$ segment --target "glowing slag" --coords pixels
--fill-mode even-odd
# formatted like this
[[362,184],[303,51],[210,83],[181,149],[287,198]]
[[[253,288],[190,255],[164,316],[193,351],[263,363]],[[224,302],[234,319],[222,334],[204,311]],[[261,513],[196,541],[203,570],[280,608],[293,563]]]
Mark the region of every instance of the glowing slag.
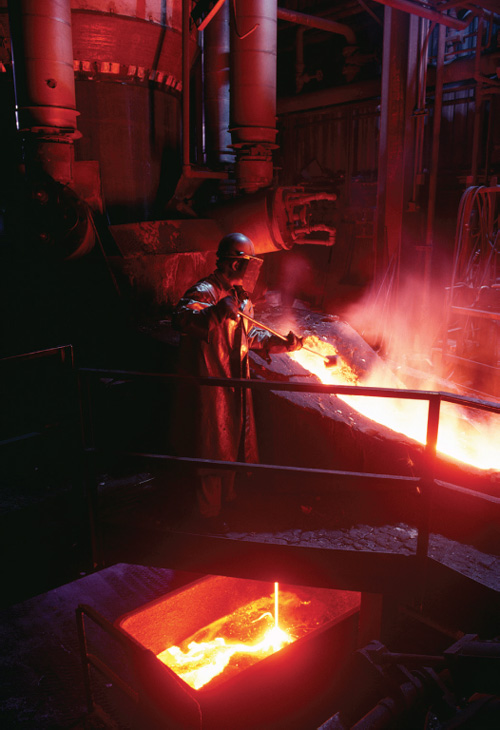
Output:
[[[440,417],[437,450],[443,454],[481,469],[490,469],[500,471],[500,418],[492,414],[488,417],[480,416],[475,420],[467,415],[464,409],[448,403],[442,403]],[[425,445],[428,413],[428,403],[424,401],[344,395],[338,397],[365,416],[395,431],[403,434]],[[303,350],[299,350],[288,354],[289,356],[318,377],[323,383],[339,385],[360,385],[370,387],[404,387],[400,383],[388,382],[387,370],[373,371],[361,383],[346,362],[340,359],[338,367],[326,368],[321,359]],[[327,356],[337,354],[335,347],[312,335],[305,340],[307,346]]]
[[[194,689],[199,689],[224,672],[233,658],[240,660],[244,658],[247,664],[254,663],[278,651],[288,644],[292,643],[295,639],[278,626],[278,584],[275,583],[274,596],[269,597],[270,602],[274,601],[274,618],[270,611],[266,611],[256,618],[252,617],[256,608],[261,608],[261,601],[256,601],[238,610],[220,621],[214,623],[218,629],[225,625],[228,634],[233,633],[235,624],[245,627],[244,620],[246,616],[248,629],[257,624],[269,626],[257,639],[248,642],[234,641],[227,637],[220,636],[204,641],[190,641],[185,652],[178,646],[171,646],[156,656],[168,666],[184,681]],[[205,633],[211,634],[210,626],[204,629]]]

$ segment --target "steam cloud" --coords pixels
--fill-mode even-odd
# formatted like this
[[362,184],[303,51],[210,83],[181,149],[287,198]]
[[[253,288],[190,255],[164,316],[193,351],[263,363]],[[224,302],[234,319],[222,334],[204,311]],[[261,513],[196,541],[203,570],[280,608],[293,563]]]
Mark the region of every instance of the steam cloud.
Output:
[[[345,318],[373,348],[395,363],[402,366],[413,366],[428,371],[433,362],[432,349],[443,335],[446,294],[445,287],[436,284],[427,290],[420,276],[409,275],[400,284],[397,292],[385,291],[382,286],[377,293],[370,292],[359,301],[349,307],[344,314]],[[436,377],[445,377],[445,373],[433,371]]]

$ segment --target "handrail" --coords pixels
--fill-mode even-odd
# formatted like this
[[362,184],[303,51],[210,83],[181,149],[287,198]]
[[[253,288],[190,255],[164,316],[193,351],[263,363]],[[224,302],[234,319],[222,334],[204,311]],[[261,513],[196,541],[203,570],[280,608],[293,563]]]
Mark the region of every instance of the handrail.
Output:
[[[413,476],[346,471],[340,470],[306,467],[248,462],[228,461],[171,455],[142,452],[115,450],[108,449],[107,452],[115,456],[127,456],[135,458],[193,464],[200,467],[216,467],[221,470],[274,472],[278,471],[293,474],[300,474],[316,476],[333,476],[361,480],[365,479],[374,481],[378,479],[386,481],[405,482],[411,485],[420,485],[421,477]],[[89,455],[101,452],[98,448],[86,447],[83,452]]]
[[73,345],[67,344],[30,352],[26,353],[21,353],[14,355],[4,357],[0,359],[0,363],[8,362],[18,360],[25,360],[36,359],[50,356],[59,352],[64,360],[64,352],[69,351],[72,363],[74,362]]
[[[422,498],[421,520],[418,529],[416,557],[421,567],[421,575],[424,580],[428,554],[432,492],[436,481],[434,471],[439,426],[441,402],[446,402],[500,414],[500,404],[445,392],[428,391],[362,386],[336,385],[317,383],[264,381],[251,379],[207,377],[166,373],[86,368],[80,368],[78,372],[82,379],[87,379],[86,388],[81,388],[81,392],[87,392],[87,407],[91,422],[89,378],[96,376],[129,379],[143,378],[215,387],[232,387],[263,391],[288,391],[358,396],[423,400],[429,403],[426,441],[424,448],[427,458],[423,461],[422,474],[416,477],[300,467],[242,462],[232,462],[140,452],[120,451],[112,453],[142,458],[177,462],[237,471],[252,470],[264,472],[269,471],[302,474],[313,476],[333,476],[371,482],[379,480],[385,488],[394,483],[417,486]],[[85,425],[82,420],[84,453],[90,455],[102,450],[87,446],[85,436]],[[91,509],[96,507],[96,495],[90,497]]]
[[95,668],[105,677],[114,683],[132,699],[137,703],[139,698],[138,692],[109,666],[95,655],[89,652],[84,619],[85,615],[121,645],[126,648],[131,646],[137,650],[146,651],[133,637],[128,637],[92,607],[86,604],[80,604],[76,609],[77,630],[80,652],[80,657],[82,662],[85,693],[87,705],[87,710],[90,715],[96,707],[93,699],[90,667]]
[[80,368],[78,372],[85,375],[116,376],[128,378],[146,378],[177,381],[211,386],[248,388],[254,390],[289,391],[333,394],[338,395],[352,395],[420,400],[437,400],[493,412],[500,413],[500,403],[485,401],[444,391],[430,391],[364,386],[337,385],[320,383],[313,383],[253,380],[254,379],[222,378],[141,371],[132,371],[89,368]]
[[[0,366],[7,364],[16,363],[34,360],[38,360],[56,355],[58,355],[62,365],[66,365],[73,372],[75,363],[73,346],[70,344],[66,344],[40,350],[8,356],[0,359]],[[0,440],[0,447],[9,446],[16,443],[38,438],[43,434],[39,430],[22,433]]]

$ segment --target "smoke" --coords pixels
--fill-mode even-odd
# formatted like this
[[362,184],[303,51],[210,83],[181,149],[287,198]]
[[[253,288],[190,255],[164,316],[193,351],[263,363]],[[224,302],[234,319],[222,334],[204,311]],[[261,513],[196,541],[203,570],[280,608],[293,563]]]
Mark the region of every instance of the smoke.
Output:
[[279,279],[277,283],[277,287],[281,293],[282,301],[285,306],[292,306],[296,298],[298,298],[315,290],[314,274],[310,263],[304,254],[292,251],[287,253],[286,259],[282,262]]
[[397,290],[382,287],[377,291],[371,291],[344,312],[344,317],[359,334],[380,354],[398,365],[414,367],[428,372],[433,366],[433,348],[443,335],[445,304],[445,287],[437,284],[426,289],[421,277],[414,275],[408,275],[401,281]]

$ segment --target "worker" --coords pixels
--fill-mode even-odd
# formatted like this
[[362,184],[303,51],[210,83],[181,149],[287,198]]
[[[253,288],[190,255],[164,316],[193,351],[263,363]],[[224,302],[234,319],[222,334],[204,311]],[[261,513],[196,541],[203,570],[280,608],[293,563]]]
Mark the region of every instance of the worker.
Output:
[[[256,256],[252,241],[241,233],[232,233],[223,237],[218,246],[216,268],[214,272],[188,289],[177,305],[173,317],[173,326],[182,333],[179,357],[179,374],[231,378],[250,378],[248,349],[260,351],[268,359],[269,354],[295,350],[302,347],[302,339],[290,331],[285,340],[250,324],[239,313],[254,314],[249,292],[253,292],[263,260]],[[180,408],[176,408],[176,437],[177,451],[186,455],[213,460],[257,462],[258,454],[251,393],[250,389],[181,384],[178,392]],[[197,509],[201,524],[209,531],[226,532],[228,528],[221,514],[222,505],[235,499],[234,481],[235,471],[212,468],[198,469],[197,481]]]

